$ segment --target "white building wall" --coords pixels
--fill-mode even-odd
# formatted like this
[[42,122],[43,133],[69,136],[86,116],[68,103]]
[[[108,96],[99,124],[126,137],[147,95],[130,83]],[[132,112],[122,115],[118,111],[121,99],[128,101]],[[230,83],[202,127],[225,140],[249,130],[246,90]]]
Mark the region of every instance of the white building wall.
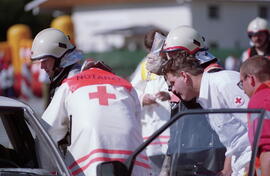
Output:
[[[140,5],[125,7],[104,7],[98,9],[94,7],[75,7],[72,16],[75,27],[76,43],[79,48],[86,52],[93,51],[104,51],[116,46],[116,48],[122,46],[124,42],[123,36],[111,35],[97,35],[96,33],[112,29],[123,28],[138,25],[155,25],[168,31],[173,28],[179,25],[191,25],[201,33],[206,39],[208,45],[211,43],[217,43],[219,48],[245,48],[249,47],[249,40],[246,33],[247,24],[258,15],[259,6],[263,6],[269,9],[268,14],[270,17],[270,2],[241,2],[202,0],[192,0],[191,2],[182,4],[160,5],[151,6],[147,5],[144,6]],[[210,19],[208,15],[208,9],[209,5],[218,5],[220,18],[218,19]]]
[[79,48],[86,52],[93,51],[102,51],[110,49],[113,46],[117,47],[123,44],[123,36],[106,36],[96,35],[96,33],[111,29],[115,29],[119,28],[128,27],[136,25],[155,25],[161,28],[169,31],[171,29],[179,25],[191,25],[191,18],[192,18],[189,4],[181,6],[178,4],[168,6],[142,7],[105,9],[95,10],[89,7],[78,7],[74,9],[72,17],[74,22],[76,39],[76,43]]
[[[247,26],[251,20],[258,16],[258,6],[265,6],[270,10],[270,3],[268,2],[262,3],[226,2],[202,1],[198,0],[192,2],[192,8],[191,6],[193,16],[192,19],[194,28],[196,28],[201,34],[205,36],[207,43],[214,42],[218,43],[219,48],[245,48],[249,47],[249,40],[247,36],[246,30]],[[220,9],[220,18],[217,20],[209,19],[208,14],[208,5],[218,4]],[[267,13],[270,15],[270,11]]]

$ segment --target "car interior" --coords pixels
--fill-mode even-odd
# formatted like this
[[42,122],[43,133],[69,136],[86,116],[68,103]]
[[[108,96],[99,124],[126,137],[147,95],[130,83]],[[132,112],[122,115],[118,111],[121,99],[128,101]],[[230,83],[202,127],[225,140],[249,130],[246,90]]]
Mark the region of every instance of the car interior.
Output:
[[[56,164],[51,157],[51,153],[48,146],[44,143],[40,133],[38,132],[36,128],[31,125],[25,116],[24,110],[21,108],[13,108],[2,110],[0,106],[0,176],[2,170],[6,168],[22,169],[27,170],[46,170],[47,173],[58,173],[55,169]],[[54,165],[54,167],[48,167],[48,162],[50,165]]]
[[35,149],[35,144],[34,139],[29,129],[23,116],[23,111],[19,109],[16,110],[11,112],[12,111],[1,113],[1,121],[3,128],[0,129],[4,131],[0,133],[7,135],[5,139],[8,140],[9,146],[6,146],[1,143],[0,150],[0,167],[22,167],[37,168],[38,166]]

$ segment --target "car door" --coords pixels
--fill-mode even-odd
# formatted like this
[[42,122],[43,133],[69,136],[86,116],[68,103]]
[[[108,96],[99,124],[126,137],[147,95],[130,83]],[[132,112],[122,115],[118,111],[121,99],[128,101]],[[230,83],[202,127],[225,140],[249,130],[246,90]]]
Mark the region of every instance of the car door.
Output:
[[57,148],[49,136],[44,128],[41,124],[41,122],[35,115],[31,109],[26,106],[18,107],[15,101],[14,106],[0,106],[0,171],[0,175],[67,175],[71,175],[66,167],[63,159]]
[[[258,121],[254,127],[256,132],[254,136],[253,142],[252,151],[250,158],[250,162],[246,162],[249,167],[249,176],[252,176],[255,170],[254,166],[258,145],[258,140],[260,135],[262,122],[264,118],[268,118],[269,115],[264,110],[256,109],[213,109],[211,110],[190,110],[178,113],[152,135],[140,146],[137,149],[124,163],[117,161],[104,162],[98,165],[97,172],[97,176],[112,176],[121,175],[125,176],[136,175],[134,163],[138,161],[138,157],[140,156],[142,151],[147,149],[147,147],[154,144],[158,144],[157,140],[164,130],[170,130],[171,134],[168,144],[168,150],[158,171],[153,169],[151,161],[149,161],[150,168],[149,166],[150,175],[169,176],[205,176],[218,175],[220,171],[223,167],[226,149],[225,149],[220,137],[209,121],[210,118],[220,118],[232,116],[232,115],[244,117],[245,118],[239,118],[241,123],[247,123],[248,117],[252,116]],[[236,131],[229,131],[227,135],[230,133],[236,133]],[[202,119],[206,116],[205,120]]]

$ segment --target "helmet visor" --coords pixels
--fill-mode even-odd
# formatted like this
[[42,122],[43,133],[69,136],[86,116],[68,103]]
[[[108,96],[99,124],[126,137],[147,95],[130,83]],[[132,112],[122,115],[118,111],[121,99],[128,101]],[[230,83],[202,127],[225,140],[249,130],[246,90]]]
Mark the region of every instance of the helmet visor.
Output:
[[203,64],[212,60],[216,59],[216,57],[207,50],[200,50],[202,51],[198,51],[195,55],[195,58],[199,60],[201,65],[202,64]]
[[166,37],[157,32],[156,31],[155,35],[151,50],[151,53],[156,56],[162,55],[161,54],[161,52],[165,42]]

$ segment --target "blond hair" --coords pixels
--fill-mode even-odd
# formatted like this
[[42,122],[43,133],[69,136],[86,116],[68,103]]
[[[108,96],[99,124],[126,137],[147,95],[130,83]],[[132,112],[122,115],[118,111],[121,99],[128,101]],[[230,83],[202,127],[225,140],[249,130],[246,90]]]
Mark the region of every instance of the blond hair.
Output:
[[244,62],[243,63],[240,68],[241,75],[245,77],[246,76],[250,74],[255,76],[260,82],[264,82],[268,80],[270,80],[270,59],[264,56],[260,56],[256,55],[256,56],[251,57]]

